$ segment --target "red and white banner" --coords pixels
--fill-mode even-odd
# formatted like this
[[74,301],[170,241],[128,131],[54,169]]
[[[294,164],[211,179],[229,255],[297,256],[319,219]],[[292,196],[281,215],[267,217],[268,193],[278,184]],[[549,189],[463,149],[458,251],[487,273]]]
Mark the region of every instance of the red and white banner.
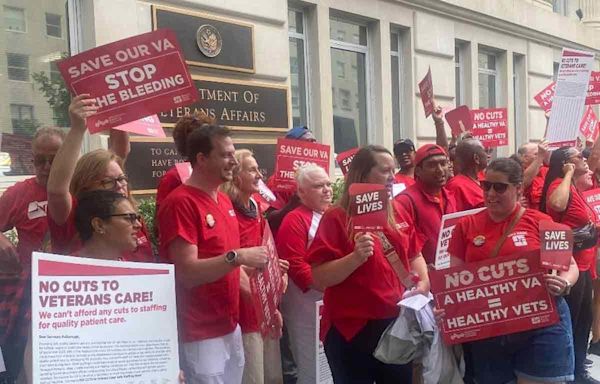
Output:
[[593,107],[588,106],[582,118],[579,129],[582,136],[589,140],[594,140],[597,135],[598,125],[598,119],[592,108]]
[[344,176],[345,175],[346,175],[349,169],[351,163],[354,157],[359,150],[361,148],[354,148],[349,150],[348,150],[341,153],[337,155],[336,160],[336,161],[340,168]]
[[113,128],[119,130],[141,135],[154,137],[165,138],[166,136],[159,119],[157,115],[152,115],[118,126]]
[[595,216],[596,224],[600,224],[600,188],[596,188],[598,189],[589,190],[582,193],[583,196],[586,202],[589,206],[594,212]]
[[170,264],[159,264],[113,261],[47,254],[34,252],[32,258],[32,339],[33,359],[33,382],[55,384],[68,381],[77,383],[154,382],[178,382],[179,370],[177,320],[176,316],[174,266]]
[[426,118],[432,114],[434,110],[433,89],[432,79],[431,68],[429,68],[427,73],[420,83],[418,84],[420,92],[421,99],[423,104]]
[[264,336],[276,326],[276,318],[275,314],[280,303],[282,294],[282,275],[274,239],[268,223],[266,223],[263,233],[262,245],[266,247],[269,259],[267,267],[250,274],[250,285],[257,316],[261,326],[261,331]]
[[295,173],[298,168],[308,163],[312,163],[322,167],[329,174],[329,168],[330,146],[306,141],[295,140],[291,139],[279,138],[277,141],[276,160],[274,176],[276,188],[275,189],[279,191],[290,191],[295,190],[296,183],[295,180]]
[[384,185],[378,184],[358,183],[354,183],[349,186],[350,204],[350,214],[354,231],[376,231],[381,230],[386,226],[388,215],[387,211],[388,207],[389,193],[388,189]]
[[541,220],[539,226],[541,247],[540,256],[541,265],[545,268],[560,271],[568,271],[573,251],[573,234],[572,230],[569,226],[548,220]]
[[508,145],[508,119],[507,108],[494,108],[490,109],[484,109],[472,110],[473,127],[471,131],[475,139],[480,140],[484,147],[489,148],[504,146]]
[[471,112],[469,108],[465,105],[462,105],[454,109],[445,113],[446,120],[451,128],[452,136],[458,136],[462,133],[471,130],[473,126],[473,120]]
[[540,265],[539,251],[520,255],[514,255],[477,262],[438,271],[430,269],[429,273],[436,306],[445,310],[445,315],[441,326],[442,336],[446,344],[456,344],[524,331],[549,326],[559,321],[554,299],[549,293],[544,282],[545,269]]
[[97,113],[87,119],[87,126],[90,132],[94,133],[127,123],[163,111],[185,106],[194,102],[198,96],[197,90],[190,76],[174,32],[163,28],[155,31],[128,38],[89,50],[61,61],[58,66],[68,88],[76,95],[87,93],[94,98],[99,109]]
[[449,242],[452,236],[453,231],[456,225],[463,217],[475,214],[487,208],[477,208],[469,210],[453,213],[443,215],[442,218],[441,225],[438,237],[437,244],[435,262],[435,269],[437,270],[449,268],[451,264],[450,256],[447,250],[448,250]]
[[550,84],[536,95],[535,94],[534,99],[538,104],[545,112],[549,112],[552,107],[552,100],[554,96],[555,89],[556,83],[552,81]]

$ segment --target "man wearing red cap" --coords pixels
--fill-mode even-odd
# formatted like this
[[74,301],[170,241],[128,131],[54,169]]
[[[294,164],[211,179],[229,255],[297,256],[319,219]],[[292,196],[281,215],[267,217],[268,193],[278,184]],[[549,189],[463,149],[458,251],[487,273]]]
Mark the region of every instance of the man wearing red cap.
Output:
[[456,212],[456,203],[453,194],[444,187],[447,181],[448,161],[447,154],[441,146],[433,144],[426,144],[417,150],[415,156],[415,169],[416,183],[405,190],[396,197],[398,213],[400,218],[409,216],[407,222],[413,222],[417,232],[425,242],[422,252],[427,263],[434,263],[438,236],[440,228],[442,215]]

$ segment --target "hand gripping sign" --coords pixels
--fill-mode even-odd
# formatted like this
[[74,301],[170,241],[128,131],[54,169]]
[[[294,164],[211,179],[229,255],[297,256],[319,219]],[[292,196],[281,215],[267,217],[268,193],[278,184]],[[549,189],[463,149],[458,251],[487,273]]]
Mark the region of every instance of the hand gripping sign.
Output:
[[344,176],[346,175],[349,169],[351,163],[354,157],[359,150],[361,148],[355,148],[348,150],[341,153],[337,155],[336,160]]
[[573,233],[571,228],[566,225],[547,220],[542,220],[539,226],[541,247],[540,256],[541,265],[546,268],[555,271],[567,271],[569,268],[573,250]]
[[88,117],[86,123],[90,132],[94,133],[127,123],[165,110],[173,109],[193,103],[198,97],[197,89],[191,79],[174,33],[164,28],[155,31],[128,38],[92,49],[59,62],[58,66],[68,88],[76,95],[87,93],[94,98],[99,109],[95,115]]
[[321,167],[329,174],[329,166],[330,146],[311,142],[289,139],[279,138],[277,142],[275,172],[274,174],[276,186],[273,190],[280,191],[289,191],[295,189],[295,173],[298,168],[308,163],[313,163]]
[[446,310],[441,327],[442,336],[446,344],[455,344],[515,333],[548,326],[559,321],[554,298],[550,296],[544,282],[545,269],[540,264],[540,252],[527,252],[522,254],[496,258],[445,269],[438,271],[430,269],[429,274],[436,307]]
[[349,186],[350,204],[350,210],[352,221],[352,226],[355,231],[376,231],[381,230],[387,225],[387,214],[389,195],[388,189],[384,185],[378,184],[358,183],[354,183]]

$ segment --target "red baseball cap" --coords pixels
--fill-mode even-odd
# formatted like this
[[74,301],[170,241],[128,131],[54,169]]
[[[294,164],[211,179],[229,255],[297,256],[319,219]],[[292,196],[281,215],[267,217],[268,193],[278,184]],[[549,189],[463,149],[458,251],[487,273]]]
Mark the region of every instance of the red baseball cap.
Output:
[[423,161],[428,158],[433,156],[440,155],[447,156],[446,152],[441,146],[434,144],[426,144],[418,148],[415,155],[415,165],[419,165]]

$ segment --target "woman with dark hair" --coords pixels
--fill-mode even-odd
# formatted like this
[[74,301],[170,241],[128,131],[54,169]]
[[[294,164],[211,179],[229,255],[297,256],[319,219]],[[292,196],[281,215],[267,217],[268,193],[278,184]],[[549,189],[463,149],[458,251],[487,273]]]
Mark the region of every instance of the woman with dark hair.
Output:
[[413,270],[421,279],[412,293],[429,293],[429,281],[425,261],[420,253],[414,231],[408,234],[397,227],[391,205],[389,209],[388,225],[378,233],[362,232],[354,233],[351,228],[349,187],[354,183],[372,183],[386,185],[390,190],[394,180],[395,161],[391,153],[385,147],[370,145],[359,149],[350,166],[340,201],[336,206],[326,211],[322,218],[312,245],[308,253],[307,261],[311,264],[314,283],[324,288],[324,309],[320,336],[324,343],[327,357],[335,382],[365,384],[394,382],[410,383],[412,379],[411,363],[403,365],[384,364],[372,356],[383,330],[398,317],[399,311],[398,303],[404,290],[395,269]]
[[[566,298],[571,314],[575,355],[575,374],[577,382],[588,383],[600,383],[589,376],[585,363],[589,336],[593,320],[592,309],[592,284],[591,269],[595,256],[597,236],[594,221],[594,212],[587,204],[580,192],[575,186],[574,180],[587,177],[588,166],[582,155],[577,149],[570,147],[562,147],[552,152],[547,173],[542,191],[540,210],[549,214],[553,220],[567,225],[574,230],[575,238],[575,243],[573,255],[578,267],[580,276],[577,282],[572,288],[570,293]],[[578,232],[589,239],[580,243]]]
[[[570,287],[577,281],[578,273],[575,261],[571,258],[569,271],[561,271],[556,275],[545,275],[545,285],[551,295],[555,296],[555,302],[561,321],[554,325],[519,333],[517,338],[512,335],[494,337],[469,343],[471,353],[473,377],[477,383],[494,384],[502,384],[515,381],[519,384],[548,383],[562,383],[573,379],[573,347],[568,306],[562,296],[568,294]],[[512,256],[516,259],[521,255],[540,250],[539,222],[543,220],[551,221],[550,217],[536,210],[523,208],[519,203],[519,197],[523,192],[523,168],[514,160],[507,158],[493,160],[488,166],[482,184],[486,209],[476,214],[464,217],[458,223],[453,231],[448,250],[453,264],[478,262],[492,258]]]

